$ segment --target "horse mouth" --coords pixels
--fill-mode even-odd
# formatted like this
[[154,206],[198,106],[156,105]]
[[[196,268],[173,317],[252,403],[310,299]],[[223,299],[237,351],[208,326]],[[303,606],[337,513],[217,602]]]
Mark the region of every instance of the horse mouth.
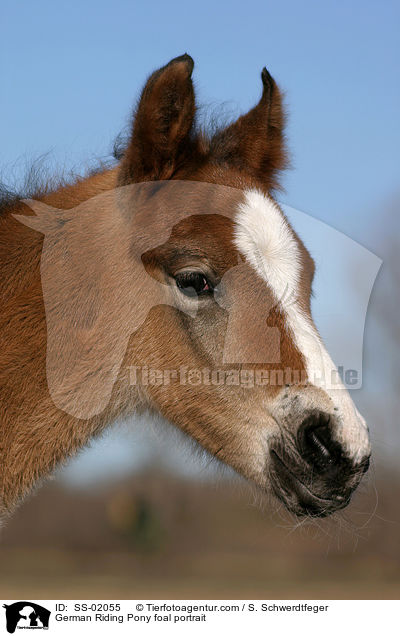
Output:
[[308,486],[291,470],[287,466],[275,450],[271,450],[271,458],[272,462],[271,479],[273,490],[278,499],[283,502],[288,510],[300,517],[325,517],[347,506],[350,500],[351,493],[352,489],[343,494],[334,493],[331,497],[325,497],[312,491],[311,486]]

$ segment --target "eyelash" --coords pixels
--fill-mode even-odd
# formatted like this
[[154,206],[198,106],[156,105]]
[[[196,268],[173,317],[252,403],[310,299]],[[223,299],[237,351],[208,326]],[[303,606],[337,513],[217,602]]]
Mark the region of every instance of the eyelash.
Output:
[[195,271],[191,272],[184,272],[177,274],[174,278],[177,286],[181,293],[188,297],[193,298],[201,296],[212,295],[214,290],[213,286],[209,279],[201,271]]

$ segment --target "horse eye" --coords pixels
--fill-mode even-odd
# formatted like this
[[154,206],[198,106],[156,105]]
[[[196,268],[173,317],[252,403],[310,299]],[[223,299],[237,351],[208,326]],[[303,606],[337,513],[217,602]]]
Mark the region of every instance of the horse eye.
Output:
[[194,298],[194,297],[213,293],[213,287],[204,274],[200,272],[183,272],[185,273],[180,273],[175,276],[175,280],[178,288],[186,296]]

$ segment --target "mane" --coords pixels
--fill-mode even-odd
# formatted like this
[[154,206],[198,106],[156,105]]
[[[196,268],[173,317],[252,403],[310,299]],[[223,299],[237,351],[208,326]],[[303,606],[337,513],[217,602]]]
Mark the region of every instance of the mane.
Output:
[[14,207],[17,202],[19,198],[18,194],[14,192],[7,188],[4,184],[0,183],[0,218],[6,214]]
[[18,185],[15,178],[10,178],[13,183],[9,184],[0,179],[0,219],[12,211],[20,199],[39,199],[61,188],[69,186],[75,183],[100,173],[115,166],[118,160],[118,149],[122,143],[122,138],[119,134],[114,143],[112,154],[106,157],[93,159],[82,174],[73,169],[67,171],[51,167],[48,153],[37,158],[26,168],[22,183]]

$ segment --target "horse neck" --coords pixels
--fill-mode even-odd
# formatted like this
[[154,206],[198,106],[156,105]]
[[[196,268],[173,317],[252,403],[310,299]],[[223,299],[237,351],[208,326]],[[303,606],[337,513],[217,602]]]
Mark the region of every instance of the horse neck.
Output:
[[[32,487],[37,480],[53,469],[61,461],[84,445],[91,436],[103,430],[105,426],[115,415],[111,404],[102,415],[88,420],[79,420],[57,409],[50,398],[46,376],[46,325],[40,276],[40,261],[43,239],[42,235],[26,227],[13,218],[12,214],[28,214],[28,208],[19,201],[0,217],[0,347],[1,354],[0,368],[0,519],[13,509],[15,505]],[[40,199],[53,207],[69,209],[88,199],[114,187],[116,178],[116,170],[109,170],[48,194]]]

